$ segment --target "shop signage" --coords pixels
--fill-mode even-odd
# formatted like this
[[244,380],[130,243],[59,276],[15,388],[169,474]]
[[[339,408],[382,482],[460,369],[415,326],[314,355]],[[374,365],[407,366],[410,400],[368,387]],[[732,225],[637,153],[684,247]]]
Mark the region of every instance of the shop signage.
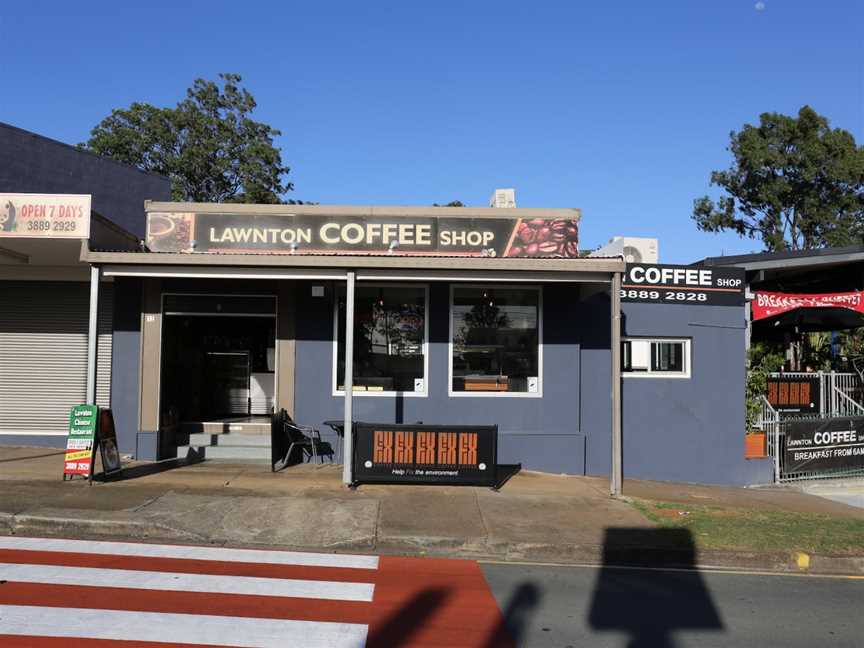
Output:
[[799,308],[844,308],[864,314],[864,293],[856,291],[852,292],[812,294],[796,294],[761,291],[757,291],[752,302],[752,316],[754,321],[771,317]]
[[715,305],[740,306],[744,304],[745,273],[743,269],[730,267],[718,268],[711,268],[662,264],[628,264],[622,281],[621,300],[625,302],[680,303],[695,305]]
[[766,397],[771,406],[778,411],[784,413],[818,413],[820,409],[820,381],[818,375],[801,377],[768,377],[767,382],[767,390]]
[[785,428],[784,473],[808,472],[830,469],[851,469],[864,468],[864,417],[808,420],[791,420],[784,423]]
[[0,238],[88,238],[90,227],[91,195],[35,194],[0,193]]
[[150,212],[147,223],[147,246],[155,252],[198,253],[357,254],[428,255],[506,257],[545,257],[578,258],[578,220],[553,219],[421,217],[273,215],[254,215]]
[[98,425],[99,408],[94,405],[81,404],[75,406],[71,409],[64,461],[64,468],[63,475],[64,479],[76,475],[91,476]]
[[450,484],[496,486],[497,438],[497,426],[454,426],[394,425],[354,423],[353,477],[357,483],[381,482],[390,483]]
[[118,472],[122,469],[112,411],[98,406],[82,404],[74,406],[71,411],[64,461],[63,479],[71,478],[77,474],[92,479],[97,446],[101,455],[103,473],[107,476]]

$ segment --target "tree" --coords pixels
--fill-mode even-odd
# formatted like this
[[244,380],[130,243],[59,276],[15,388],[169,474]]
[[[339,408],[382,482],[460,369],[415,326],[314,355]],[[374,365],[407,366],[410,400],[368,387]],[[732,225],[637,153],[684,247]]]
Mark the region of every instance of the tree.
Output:
[[435,203],[431,206],[438,207],[462,207],[466,206],[459,200],[455,200],[445,204],[441,204]]
[[294,188],[291,182],[283,182],[283,177],[289,173],[289,167],[282,165],[281,151],[272,140],[282,132],[249,117],[257,104],[252,96],[241,84],[241,75],[219,74],[221,83],[196,78],[186,97],[173,108],[161,108],[137,102],[125,109],[115,109],[92,130],[90,139],[80,146],[93,152],[136,167],[142,170],[167,176],[171,179],[172,198],[179,201],[218,202],[281,203],[281,194]]
[[851,133],[841,129],[831,129],[827,119],[805,105],[796,118],[776,113],[762,113],[759,126],[746,124],[740,132],[731,132],[729,149],[735,160],[728,170],[711,172],[711,184],[722,188],[726,192],[715,203],[707,196],[695,200],[692,216],[700,230],[711,232],[733,230],[743,237],[761,238],[767,251],[793,250],[854,244],[864,241],[864,147],[858,147]]

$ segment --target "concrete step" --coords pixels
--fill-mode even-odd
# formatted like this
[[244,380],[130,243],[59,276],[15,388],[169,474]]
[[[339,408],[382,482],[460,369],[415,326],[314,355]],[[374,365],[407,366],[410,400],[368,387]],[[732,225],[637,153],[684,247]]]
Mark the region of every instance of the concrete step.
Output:
[[183,445],[177,447],[177,458],[200,460],[208,460],[267,463],[271,460],[271,451],[269,447],[261,446],[225,446],[193,445]]
[[271,436],[268,429],[267,435],[259,434],[248,434],[226,433],[213,434],[203,433],[195,433],[189,434],[188,445],[195,446],[208,446],[231,447],[239,446],[250,447],[264,447],[269,448],[271,445]]
[[258,422],[239,421],[235,422],[227,421],[215,421],[211,422],[186,422],[181,425],[181,432],[185,434],[206,434],[210,435],[225,434],[269,435],[271,427],[270,423],[266,421]]

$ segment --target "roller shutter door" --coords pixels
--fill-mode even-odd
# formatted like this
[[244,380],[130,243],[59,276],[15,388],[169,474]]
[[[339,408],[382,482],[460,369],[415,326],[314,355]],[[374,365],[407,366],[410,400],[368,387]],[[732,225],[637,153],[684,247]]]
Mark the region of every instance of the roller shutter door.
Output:
[[[86,395],[86,364],[89,303],[89,284],[62,282],[0,282],[0,435],[21,434],[62,434],[67,430],[69,409],[74,405],[84,402]],[[104,406],[110,406],[112,288],[109,283],[101,286],[98,327],[99,333],[97,367],[97,403]]]

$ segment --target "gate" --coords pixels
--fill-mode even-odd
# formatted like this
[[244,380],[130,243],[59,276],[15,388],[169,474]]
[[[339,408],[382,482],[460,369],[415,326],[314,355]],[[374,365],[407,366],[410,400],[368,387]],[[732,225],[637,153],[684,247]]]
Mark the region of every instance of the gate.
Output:
[[[831,461],[821,461],[815,460],[806,465],[794,461],[794,448],[790,443],[798,443],[801,430],[808,428],[829,433],[833,431],[850,429],[857,431],[858,440],[864,441],[864,417],[857,402],[847,405],[842,396],[838,396],[837,405],[857,414],[850,416],[828,416],[820,414],[782,414],[773,407],[767,398],[763,397],[763,406],[760,427],[766,433],[767,451],[774,463],[775,482],[781,483],[797,481],[864,477],[864,458],[861,453],[864,443],[849,443],[849,465],[831,465]],[[809,446],[801,445],[801,450],[819,450],[818,446]],[[790,442],[792,436],[796,440]]]

